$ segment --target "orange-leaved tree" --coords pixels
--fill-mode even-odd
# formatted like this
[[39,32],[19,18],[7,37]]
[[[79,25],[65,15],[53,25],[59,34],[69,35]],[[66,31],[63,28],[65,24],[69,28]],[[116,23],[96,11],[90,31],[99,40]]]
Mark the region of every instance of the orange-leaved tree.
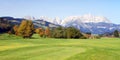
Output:
[[17,35],[18,25],[15,25],[13,28],[13,29],[15,33],[15,35]]
[[50,30],[48,26],[45,30],[45,35],[46,37],[50,37]]
[[17,30],[17,34],[18,36],[22,36],[24,38],[29,38],[33,35],[34,31],[34,26],[31,20],[23,20],[20,25],[18,29]]
[[44,29],[40,28],[39,31],[39,33],[40,37],[44,37],[45,36],[45,32]]

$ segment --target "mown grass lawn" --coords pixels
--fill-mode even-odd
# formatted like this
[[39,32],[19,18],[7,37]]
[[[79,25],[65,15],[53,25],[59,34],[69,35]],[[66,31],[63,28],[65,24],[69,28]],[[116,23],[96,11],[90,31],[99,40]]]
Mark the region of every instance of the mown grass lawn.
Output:
[[25,39],[11,35],[3,34],[4,35],[0,35],[0,60],[120,60],[120,38],[110,38],[94,39],[62,39],[46,38],[41,38],[37,36],[39,35],[34,35],[32,39]]

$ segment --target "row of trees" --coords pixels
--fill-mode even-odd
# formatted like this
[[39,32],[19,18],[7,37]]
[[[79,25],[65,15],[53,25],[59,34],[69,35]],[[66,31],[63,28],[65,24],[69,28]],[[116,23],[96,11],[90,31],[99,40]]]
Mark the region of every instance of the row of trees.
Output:
[[39,34],[41,38],[42,37],[51,37],[51,33],[52,33],[48,27],[45,29],[41,28],[37,28],[35,31],[35,33]]
[[[7,33],[12,34],[16,34],[14,35],[20,36],[24,38],[31,38],[34,33],[36,33],[40,35],[40,37],[44,37],[59,38],[77,38],[75,39],[80,38],[85,38],[83,39],[90,38],[91,37],[91,33],[82,34],[79,29],[77,29],[73,27],[56,27],[58,28],[51,29],[48,27],[44,29],[43,28],[39,28],[35,29],[33,24],[31,20],[23,20],[19,26],[17,25],[14,26],[13,29],[10,29],[12,30]],[[113,34],[115,37],[119,37],[119,33],[116,29]]]
[[73,27],[68,27],[66,28],[62,27],[58,27],[50,30],[47,26],[47,28],[45,30],[41,28],[36,29],[35,32],[41,36],[41,37],[45,37],[58,38],[85,38],[78,29],[77,29]]
[[51,35],[51,37],[56,38],[85,38],[80,31],[80,30],[73,27],[65,27],[67,28],[61,27],[57,27],[59,28],[55,28],[52,32],[53,32]]
[[33,24],[31,20],[23,20],[19,26],[17,25],[16,25],[7,33],[12,34],[14,34],[18,36],[20,36],[24,38],[31,38],[34,33],[36,33],[40,35],[40,37],[50,37],[50,29],[48,27],[44,30],[45,29],[39,28],[35,29]]
[[62,27],[58,27],[53,29],[49,29],[48,26],[46,29],[38,28],[35,30],[36,33],[40,35],[40,37],[45,37],[58,38],[87,38],[85,37],[84,36],[80,31],[80,30],[73,27],[65,27],[67,28]]
[[103,34],[98,35],[101,37],[114,37],[119,38],[120,37],[120,33],[119,30],[114,30],[114,31],[110,33],[111,32],[107,32]]
[[86,38],[81,34],[80,30],[73,27],[66,27],[68,28],[63,27],[59,27],[52,29],[51,29],[48,27],[44,29],[43,28],[39,28],[35,29],[33,24],[32,21],[28,20],[23,20],[19,26],[15,25],[13,28],[13,30],[12,30],[14,34],[18,36],[22,36],[24,38],[29,38],[34,34],[32,33],[36,33],[40,35],[40,37],[45,37],[58,38]]

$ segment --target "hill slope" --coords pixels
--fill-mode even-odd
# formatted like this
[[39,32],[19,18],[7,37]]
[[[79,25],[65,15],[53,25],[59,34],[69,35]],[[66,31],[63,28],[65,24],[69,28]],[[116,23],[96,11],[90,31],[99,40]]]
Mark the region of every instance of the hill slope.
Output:
[[[20,25],[20,24],[22,20],[27,20],[25,18],[21,18],[7,17],[0,17],[0,33],[3,33],[8,31],[12,29],[11,28],[15,25]],[[48,27],[53,28],[60,26],[61,25],[57,25],[53,23],[48,22],[43,20],[37,19],[38,20],[33,20],[33,25],[34,23],[35,28],[39,28],[40,27],[44,28]]]

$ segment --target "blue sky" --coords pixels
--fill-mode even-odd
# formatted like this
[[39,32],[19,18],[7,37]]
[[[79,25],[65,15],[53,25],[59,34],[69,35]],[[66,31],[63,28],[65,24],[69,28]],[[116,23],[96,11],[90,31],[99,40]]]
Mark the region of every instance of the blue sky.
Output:
[[1,4],[0,2],[0,16],[10,16],[17,17],[32,16],[37,17],[37,18],[41,16],[45,16],[53,18],[56,17],[64,18],[68,16],[78,16],[90,13],[94,15],[100,16],[104,16],[111,20],[111,21],[115,23],[120,24],[120,0],[0,0]]

